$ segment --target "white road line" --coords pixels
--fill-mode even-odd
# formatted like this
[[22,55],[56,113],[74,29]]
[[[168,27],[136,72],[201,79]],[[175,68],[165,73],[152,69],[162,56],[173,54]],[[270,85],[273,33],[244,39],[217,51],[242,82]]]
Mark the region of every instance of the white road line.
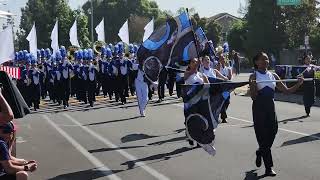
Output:
[[[277,128],[280,130],[287,132],[296,134],[304,136],[308,136],[314,138],[318,140],[320,140],[320,136],[312,135],[296,131],[286,129],[282,128]],[[240,121],[245,122],[250,124],[254,124],[252,123],[254,122],[243,119],[238,118],[230,116],[227,117],[229,118]],[[184,107],[183,105],[179,104],[172,104],[179,107]]]
[[[95,138],[103,143],[107,146],[115,149],[120,147],[117,146],[107,139],[103,137],[94,131],[84,126],[72,117],[69,115],[65,113],[62,113],[62,115],[63,115],[75,124],[82,128],[85,131]],[[135,162],[136,165],[142,168],[151,175],[157,179],[164,180],[169,180],[169,178],[164,175],[160,173],[156,170],[146,165],[145,163],[141,162]],[[130,154],[123,150],[119,149],[118,149],[114,151],[116,151],[126,158],[132,161],[134,161],[138,159],[138,158]]]
[[121,180],[121,178],[120,178],[114,174],[113,173],[109,168],[96,158],[92,155],[82,146],[74,139],[57,125],[47,116],[43,114],[43,118],[46,119],[49,124],[55,129],[67,140],[83,155],[96,167],[98,171],[99,171],[110,179],[113,180]]

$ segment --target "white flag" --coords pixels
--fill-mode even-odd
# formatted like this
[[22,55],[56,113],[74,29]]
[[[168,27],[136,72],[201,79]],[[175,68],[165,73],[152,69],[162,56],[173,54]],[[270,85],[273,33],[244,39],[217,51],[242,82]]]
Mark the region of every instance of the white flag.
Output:
[[104,23],[104,17],[100,23],[99,23],[95,29],[95,30],[98,35],[98,41],[102,41],[105,42],[105,38]]
[[58,36],[58,22],[57,20],[51,34],[51,42],[52,40],[51,45],[51,47],[53,51],[53,55],[55,55],[57,51],[59,51]]
[[143,43],[145,41],[150,37],[154,30],[154,20],[152,17],[152,20],[146,25],[144,29],[145,31],[143,39]]
[[80,47],[77,37],[77,22],[76,19],[72,27],[71,28],[69,33],[70,39],[71,44],[75,46]]
[[13,39],[12,28],[13,27],[9,26],[1,32],[0,33],[0,37],[1,41],[0,46],[0,64],[1,64],[9,60],[15,59],[14,58],[14,44]]
[[128,19],[123,25],[119,31],[118,35],[122,41],[128,45],[129,45],[129,34],[128,23]]
[[37,57],[37,37],[35,23],[34,24],[29,34],[26,39],[29,41],[29,48],[30,50],[28,51],[36,57]]

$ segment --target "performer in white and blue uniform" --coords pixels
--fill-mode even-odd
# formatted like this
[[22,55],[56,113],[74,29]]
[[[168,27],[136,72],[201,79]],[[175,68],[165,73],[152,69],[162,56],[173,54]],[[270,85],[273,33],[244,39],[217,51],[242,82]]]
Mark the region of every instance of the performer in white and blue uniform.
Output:
[[62,72],[61,83],[62,86],[61,87],[62,99],[64,108],[67,108],[69,105],[69,100],[71,88],[70,72],[74,69],[73,68],[71,64],[67,58],[66,55],[66,51],[64,47],[62,46],[60,50],[63,61],[62,60],[61,68]]
[[[231,67],[226,65],[225,59],[223,55],[221,54],[219,58],[219,62],[218,69],[221,74],[229,80],[231,80],[232,76],[232,69]],[[227,123],[227,110],[230,103],[230,95],[229,98],[225,101],[223,106],[221,110],[221,114],[220,116],[222,120],[221,123]]]
[[112,76],[112,70],[113,68],[111,63],[112,59],[112,52],[110,48],[106,48],[106,54],[103,61],[102,65],[103,79],[102,89],[103,89],[105,95],[109,94],[108,95],[110,100],[112,100],[113,91]]
[[261,52],[254,57],[253,61],[255,68],[255,72],[251,75],[249,80],[250,84],[250,89],[251,97],[253,101],[252,108],[254,127],[255,132],[258,143],[260,148],[256,151],[256,163],[257,167],[261,167],[262,158],[266,169],[264,174],[267,176],[274,176],[277,174],[272,170],[273,164],[272,156],[271,152],[271,148],[278,130],[278,125],[274,101],[274,94],[276,86],[280,90],[287,93],[291,93],[297,90],[302,83],[303,83],[303,79],[300,78],[297,84],[290,88],[287,88],[282,82],[276,83],[277,82],[272,82],[256,83],[256,81],[273,80],[278,80],[280,79],[278,75],[267,70],[269,65],[269,61],[268,57],[265,53]]
[[39,109],[40,99],[41,94],[40,79],[40,73],[37,67],[36,67],[37,65],[35,57],[32,54],[31,56],[31,67],[29,71],[29,77],[28,77],[30,82],[29,89],[30,94],[29,95],[31,99],[31,101],[34,107],[34,111],[35,110]]
[[93,104],[96,99],[95,98],[96,89],[97,83],[97,76],[98,72],[96,68],[93,64],[93,53],[92,49],[89,49],[88,52],[89,56],[88,54],[89,63],[87,69],[88,67],[87,74],[87,80],[88,100],[91,107],[93,107]]
[[138,100],[138,104],[141,117],[145,117],[146,116],[145,111],[145,109],[147,105],[149,99],[148,98],[148,85],[146,80],[144,71],[143,70],[141,64],[140,66],[137,61],[132,64],[132,69],[137,72],[136,73],[135,83],[136,95]]

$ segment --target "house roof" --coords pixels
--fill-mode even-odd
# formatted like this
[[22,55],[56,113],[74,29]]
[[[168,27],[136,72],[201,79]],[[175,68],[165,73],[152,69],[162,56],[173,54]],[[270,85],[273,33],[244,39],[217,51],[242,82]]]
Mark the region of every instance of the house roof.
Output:
[[216,21],[222,18],[227,17],[234,18],[232,19],[239,20],[243,20],[241,18],[234,16],[228,13],[221,13],[217,14],[209,18],[208,17],[209,21]]

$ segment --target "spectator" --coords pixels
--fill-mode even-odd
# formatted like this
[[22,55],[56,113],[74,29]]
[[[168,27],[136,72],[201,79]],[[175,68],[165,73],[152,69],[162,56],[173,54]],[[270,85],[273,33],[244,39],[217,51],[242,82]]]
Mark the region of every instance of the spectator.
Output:
[[11,110],[10,106],[2,94],[2,88],[0,88],[0,125],[3,124],[10,122],[14,117],[12,109]]
[[12,122],[7,122],[9,123],[3,124],[0,127],[0,179],[3,180],[26,180],[28,179],[28,175],[27,171],[34,172],[37,168],[37,163],[34,161],[27,161],[23,159],[19,159],[14,157],[10,155],[9,147],[8,144],[13,141],[12,140],[14,136],[14,126]]

